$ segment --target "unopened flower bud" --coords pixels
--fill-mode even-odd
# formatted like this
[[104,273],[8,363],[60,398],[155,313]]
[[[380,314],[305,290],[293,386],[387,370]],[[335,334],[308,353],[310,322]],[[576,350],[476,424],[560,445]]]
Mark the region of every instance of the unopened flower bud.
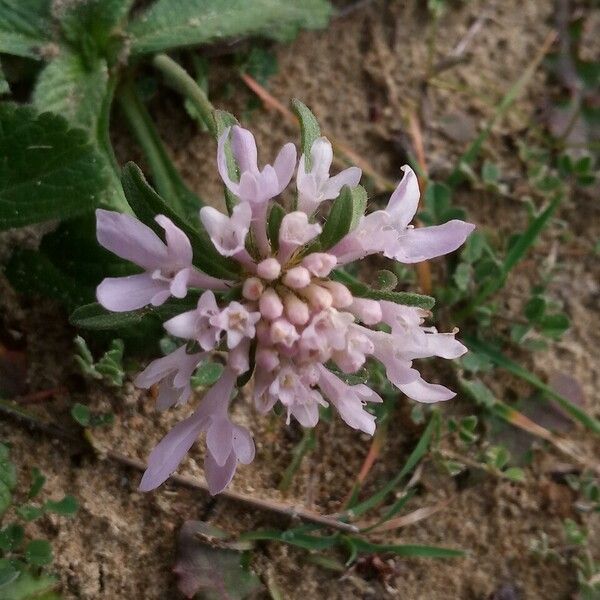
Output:
[[321,286],[315,284],[311,284],[303,289],[299,290],[299,294],[306,298],[312,308],[318,311],[324,310],[332,306],[333,301],[331,293]]
[[382,321],[382,311],[380,303],[375,300],[364,298],[354,298],[352,303],[350,306],[350,311],[354,314],[366,325],[374,325]]
[[303,259],[301,264],[311,272],[314,276],[321,277],[327,277],[337,262],[336,256],[325,253],[311,253]]
[[283,305],[280,298],[273,288],[267,288],[263,293],[259,300],[259,309],[261,313],[266,319],[271,320],[279,318],[283,312]]
[[278,319],[271,324],[270,334],[272,343],[277,344],[281,344],[290,348],[294,343],[300,337],[295,328],[290,322],[285,319]]
[[336,281],[325,281],[320,284],[330,292],[333,301],[332,306],[336,308],[344,308],[350,306],[353,301],[353,296],[346,286]]
[[286,316],[290,322],[296,325],[303,325],[307,323],[310,317],[310,312],[306,303],[299,299],[296,295],[290,293],[285,295],[284,300],[284,307]]
[[258,263],[256,270],[258,276],[269,281],[274,280],[278,278],[281,272],[281,265],[277,259],[273,258],[268,258]]
[[242,292],[243,297],[249,300],[255,301],[260,298],[264,290],[264,285],[261,280],[256,277],[250,277],[244,281]]
[[300,289],[309,285],[311,280],[310,274],[308,270],[300,265],[287,271],[282,280],[285,285],[293,289]]

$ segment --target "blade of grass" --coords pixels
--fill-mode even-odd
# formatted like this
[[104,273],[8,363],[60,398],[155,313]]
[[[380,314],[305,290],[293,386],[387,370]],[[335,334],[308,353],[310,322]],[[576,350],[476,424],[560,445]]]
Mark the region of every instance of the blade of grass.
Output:
[[525,231],[521,234],[516,242],[510,249],[505,258],[501,267],[501,271],[499,275],[495,277],[477,293],[473,301],[462,310],[455,314],[455,318],[460,321],[470,314],[486,300],[490,296],[503,287],[510,272],[526,254],[536,241],[558,207],[563,197],[557,194],[544,210],[535,218],[531,222]]
[[394,530],[411,525],[427,518],[446,508],[451,500],[444,500],[434,505],[420,508],[394,519],[379,522],[373,525],[361,530],[361,533],[372,531],[381,532]]
[[592,416],[587,414],[585,411],[557,392],[538,378],[538,377],[485,342],[476,338],[467,335],[463,340],[469,349],[478,354],[486,357],[497,366],[509,372],[519,378],[525,381],[557,402],[562,409],[566,412],[574,419],[595,433],[600,435],[600,422]]
[[373,495],[365,500],[343,512],[338,516],[342,520],[347,519],[351,520],[380,505],[386,498],[417,465],[428,451],[430,443],[436,430],[438,429],[440,420],[439,413],[434,412],[419,441],[410,455],[400,472],[389,481],[386,485]]
[[447,184],[453,188],[459,185],[465,178],[464,167],[470,166],[475,160],[479,154],[483,145],[491,133],[493,128],[504,116],[515,101],[521,94],[529,83],[547,53],[550,49],[557,37],[556,31],[552,31],[546,37],[540,48],[521,76],[510,88],[499,104],[493,116],[478,137],[474,140],[466,151],[459,160],[456,167],[447,180]]
[[399,556],[408,557],[441,558],[450,558],[463,557],[466,553],[462,550],[423,545],[419,545],[409,544],[405,545],[385,544],[379,544],[371,543],[358,537],[348,537],[348,539],[355,548],[358,553],[384,553],[386,552],[395,554]]

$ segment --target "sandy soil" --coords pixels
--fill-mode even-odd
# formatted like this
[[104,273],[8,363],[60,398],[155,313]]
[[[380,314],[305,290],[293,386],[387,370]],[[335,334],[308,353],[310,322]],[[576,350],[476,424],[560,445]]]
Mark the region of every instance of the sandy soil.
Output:
[[[435,64],[450,53],[489,2],[456,3],[441,22],[434,54],[427,58],[428,22],[419,2],[373,3],[335,21],[327,31],[301,34],[292,45],[276,49],[280,72],[270,81],[269,90],[283,101],[296,95],[315,110],[325,132],[348,144],[385,176],[395,178],[412,149],[407,128],[407,115],[421,100],[425,150],[432,177],[446,174],[512,82],[523,72],[551,28],[552,7],[550,2],[499,1],[473,43],[467,62],[440,74],[422,99],[418,84],[428,60]],[[274,543],[258,546],[252,564],[264,581],[276,582],[286,600],[331,598],[474,599],[568,599],[575,593],[575,573],[568,565],[536,559],[527,548],[544,531],[554,546],[563,547],[562,519],[577,518],[570,490],[552,475],[565,459],[549,450],[536,450],[523,485],[474,474],[465,480],[449,479],[431,465],[424,470],[419,494],[408,507],[413,509],[452,497],[449,507],[424,521],[375,539],[389,543],[429,543],[467,549],[467,558],[445,561],[389,559],[389,574],[384,580],[356,567],[342,576],[307,562],[305,552]],[[171,571],[175,553],[175,533],[186,519],[206,519],[230,532],[287,524],[268,514],[169,485],[147,496],[137,492],[138,473],[72,451],[65,444],[0,421],[0,438],[10,441],[21,470],[38,465],[48,477],[48,492],[56,497],[68,492],[78,496],[82,508],[72,521],[46,517],[29,528],[51,539],[66,599],[169,599],[179,597]],[[44,301],[18,301],[2,281],[2,311],[6,328],[22,334],[28,358],[28,384],[31,391],[62,385],[68,393],[35,410],[65,424],[73,401],[116,412],[115,426],[95,433],[98,443],[143,460],[162,435],[191,409],[158,415],[151,399],[128,384],[118,392],[82,380],[71,361],[73,333],[59,309]],[[531,266],[557,250],[560,271],[552,290],[564,303],[574,325],[562,342],[534,357],[531,365],[542,379],[563,371],[582,384],[589,411],[600,415],[598,349],[599,267],[591,251],[600,233],[598,210],[584,194],[561,208],[560,218],[545,235],[543,241],[517,271],[502,298],[507,312],[520,311],[530,285]],[[277,418],[258,418],[242,400],[235,405],[235,418],[252,427],[258,447],[255,463],[239,468],[232,488],[261,497],[278,499],[326,513],[339,509],[369,447],[369,440],[336,420],[318,425],[318,450],[305,460],[286,497],[275,489],[300,433]],[[214,170],[215,144],[189,120],[178,98],[166,93],[151,107],[175,160],[188,183],[206,199],[220,199],[222,192]],[[544,70],[539,70],[519,103],[494,131],[483,155],[499,163],[513,189],[524,174],[514,152],[514,140],[535,137],[535,125],[548,93]],[[367,489],[374,489],[397,471],[417,439],[418,430],[409,419],[410,402],[400,397],[387,445],[368,478]],[[508,200],[465,190],[459,198],[476,224],[507,235],[526,215],[517,192]],[[258,110],[248,124],[255,130],[265,159],[296,133],[276,114]],[[225,58],[214,76],[215,101],[238,115],[252,97],[240,81],[232,79],[233,95],[225,101],[222,83],[231,74]],[[530,392],[516,381],[504,376],[490,383],[502,399],[522,398]],[[115,134],[120,160],[141,159],[117,118]],[[200,448],[185,461],[179,472],[202,477]],[[598,444],[576,428],[572,430],[590,456],[597,456]],[[584,520],[598,538],[598,516]]]

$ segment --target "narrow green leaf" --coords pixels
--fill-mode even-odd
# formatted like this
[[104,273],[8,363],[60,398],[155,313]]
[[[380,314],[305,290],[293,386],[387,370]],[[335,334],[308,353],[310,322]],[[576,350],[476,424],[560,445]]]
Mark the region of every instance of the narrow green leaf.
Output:
[[2,64],[0,62],[0,96],[11,93],[10,92],[10,87],[7,80],[6,79],[2,68]]
[[529,249],[535,242],[546,225],[558,207],[562,199],[562,195],[556,195],[546,208],[532,221],[524,232],[519,237],[517,241],[511,248],[504,260],[503,265],[503,271],[506,276],[524,256]]
[[469,349],[481,355],[485,356],[497,366],[513,374],[546,394],[556,401],[568,414],[595,433],[600,435],[600,422],[592,416],[587,414],[584,410],[556,392],[553,388],[542,382],[539,378],[529,371],[507,357],[500,351],[484,341],[471,336],[467,336],[463,340]]
[[30,108],[9,104],[0,104],[0,230],[58,218],[69,218],[93,209],[99,204],[108,187],[108,179],[104,167],[105,161],[87,140],[87,136],[82,130],[70,128],[66,120],[61,116],[48,113],[38,114]]
[[382,503],[386,498],[417,465],[428,451],[434,433],[439,425],[439,413],[434,413],[417,444],[399,473],[395,476],[377,492],[369,498],[350,508],[345,514],[350,518],[354,518],[361,515]]
[[312,159],[311,154],[311,149],[314,141],[321,136],[320,127],[316,118],[310,109],[299,100],[294,98],[291,102],[292,109],[299,121],[301,134],[301,150],[305,157],[306,165],[306,170],[310,172]]
[[49,564],[53,559],[51,546],[47,540],[37,539],[39,540],[33,540],[28,543],[25,549],[25,558],[28,563],[35,566],[43,566]]
[[142,311],[131,311],[115,313],[107,311],[99,303],[91,303],[79,307],[71,314],[70,319],[71,324],[84,329],[101,330],[115,330],[138,324],[142,321],[144,314]]
[[244,0],[189,0],[179,3],[175,10],[171,0],[157,0],[129,26],[129,31],[132,36],[132,54],[154,53],[182,47],[203,44],[226,38],[253,35],[260,35],[278,40],[284,40],[292,38],[300,28],[311,29],[325,27],[332,9],[326,0],[305,0],[299,3],[282,0],[253,0],[250,4]]
[[361,185],[351,189],[344,185],[339,196],[332,204],[330,211],[319,238],[319,242],[322,249],[326,250],[332,247],[350,232],[357,225],[360,218],[364,213],[366,205],[367,193]]
[[407,545],[379,544],[371,543],[363,539],[352,537],[352,541],[359,553],[382,553],[386,552],[405,557],[444,558],[456,558],[465,556],[465,552],[461,550],[423,545]]
[[429,296],[407,292],[401,292],[378,290],[373,289],[358,280],[343,270],[339,269],[331,272],[331,278],[340,282],[347,286],[350,291],[356,296],[378,300],[383,300],[405,305],[417,307],[427,310],[431,309],[435,303],[435,299]]
[[166,204],[163,200],[150,186],[145,179],[139,167],[133,163],[129,163],[124,167],[122,179],[123,186],[128,201],[139,219],[162,236],[164,232],[154,220],[156,215],[163,214],[172,220],[178,227],[184,231],[190,240],[194,254],[194,264],[207,274],[221,278],[232,279],[239,270],[239,265],[233,261],[222,256],[217,252],[205,231],[201,230],[190,223],[190,220],[183,217]]
[[0,52],[35,59],[42,59],[42,50],[44,46],[52,42],[51,5],[51,0],[0,0]]
[[244,533],[239,536],[239,539],[244,541],[255,540],[253,541],[264,540],[277,541],[309,550],[324,550],[332,547],[336,545],[338,538],[336,534],[329,536],[316,536],[297,531],[292,529],[287,531],[271,530],[260,530]]
[[279,203],[274,203],[269,214],[267,228],[268,237],[274,252],[277,252],[279,245],[279,232],[282,221],[286,213],[283,207]]

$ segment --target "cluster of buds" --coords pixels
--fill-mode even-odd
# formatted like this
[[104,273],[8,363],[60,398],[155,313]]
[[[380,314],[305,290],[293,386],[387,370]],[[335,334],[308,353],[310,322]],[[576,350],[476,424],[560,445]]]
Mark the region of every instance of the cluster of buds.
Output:
[[[401,263],[414,263],[452,252],[464,242],[474,226],[456,219],[439,226],[416,228],[410,225],[419,204],[419,186],[414,172],[405,165],[403,178],[384,209],[364,214],[366,202],[359,203],[359,214],[347,215],[356,206],[352,202],[331,207],[327,219],[321,218],[328,201],[367,196],[359,185],[361,170],[353,166],[331,177],[332,146],[325,137],[317,137],[298,162],[295,145],[285,144],[272,164],[259,170],[255,140],[251,132],[236,125],[226,129],[218,139],[217,166],[224,183],[237,202],[228,216],[208,206],[201,209],[199,219],[219,254],[239,264],[237,280],[220,279],[206,274],[194,265],[191,243],[185,233],[163,214],[156,217],[156,222],[164,231],[164,240],[133,216],[97,210],[97,238],[105,248],[144,269],[141,274],[104,280],[97,289],[98,301],[109,311],[129,311],[163,304],[169,297],[184,298],[190,288],[202,290],[195,308],[177,315],[163,323],[167,333],[183,342],[177,350],[151,363],[134,381],[142,389],[159,384],[158,407],[162,410],[187,402],[192,393],[191,378],[198,366],[216,353],[227,358],[220,379],[205,393],[195,413],[175,426],[151,453],[140,489],[152,490],[168,478],[203,431],[206,435],[205,477],[212,494],[222,491],[233,478],[238,462],[246,464],[253,460],[255,451],[250,431],[232,422],[227,411],[239,377],[249,375],[255,409],[265,414],[279,402],[287,413],[288,424],[293,416],[303,427],[314,427],[319,419],[319,408],[331,404],[349,426],[373,435],[376,421],[367,404],[382,402],[382,398],[365,384],[349,385],[342,374],[356,373],[368,359],[382,362],[390,382],[413,400],[429,403],[451,399],[454,394],[443,386],[426,382],[412,365],[415,359],[433,356],[453,359],[467,351],[453,333],[440,333],[422,324],[429,313],[421,308],[353,294],[342,266],[378,252]],[[274,202],[288,186],[296,172],[296,193],[291,210],[285,211],[281,202]],[[345,221],[342,235],[335,220]]]

